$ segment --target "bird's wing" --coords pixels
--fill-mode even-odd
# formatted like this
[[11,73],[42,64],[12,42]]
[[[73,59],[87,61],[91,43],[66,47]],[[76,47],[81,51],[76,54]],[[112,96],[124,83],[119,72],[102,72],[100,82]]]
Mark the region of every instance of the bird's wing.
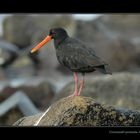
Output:
[[83,43],[80,43],[77,41],[74,42],[73,40],[73,43],[67,43],[66,47],[65,45],[66,49],[64,49],[65,53],[64,52],[65,56],[66,61],[67,59],[67,64],[65,64],[74,68],[81,68],[91,66],[91,67],[96,66],[104,65],[105,64],[100,58],[96,56],[94,52],[91,48],[87,48]]

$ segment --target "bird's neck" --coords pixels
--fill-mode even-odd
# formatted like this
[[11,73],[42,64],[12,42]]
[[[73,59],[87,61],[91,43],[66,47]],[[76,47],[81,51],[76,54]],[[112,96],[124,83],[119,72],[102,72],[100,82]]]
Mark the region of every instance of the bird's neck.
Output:
[[54,45],[56,49],[61,45],[59,44],[62,44],[68,36],[65,36],[60,38],[54,39]]

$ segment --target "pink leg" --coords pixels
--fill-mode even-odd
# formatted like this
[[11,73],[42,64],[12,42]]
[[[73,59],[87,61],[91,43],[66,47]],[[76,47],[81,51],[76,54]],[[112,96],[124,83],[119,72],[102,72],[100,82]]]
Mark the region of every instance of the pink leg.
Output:
[[78,94],[79,96],[82,91],[84,84],[84,75],[83,73],[82,78],[80,81],[80,86]]
[[78,96],[78,76],[76,72],[74,72],[74,76],[75,86],[74,96]]

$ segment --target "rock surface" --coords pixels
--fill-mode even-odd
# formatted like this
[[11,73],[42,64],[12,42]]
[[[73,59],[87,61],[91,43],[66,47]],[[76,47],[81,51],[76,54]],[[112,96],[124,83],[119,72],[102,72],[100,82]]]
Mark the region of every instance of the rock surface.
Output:
[[[12,43],[18,46],[19,49],[23,49],[31,47],[32,48],[37,44],[44,39],[49,32],[50,28],[55,27],[62,27],[66,29],[71,36],[75,33],[76,23],[70,15],[64,14],[66,15],[54,14],[55,15],[50,14],[46,14],[40,15],[38,14],[34,16],[29,14],[30,15],[24,14],[17,14],[6,18],[3,23],[3,38],[11,43]],[[31,54],[29,56],[34,63],[36,64],[35,62],[39,63],[38,65],[34,65],[38,67],[45,68],[47,72],[48,71],[54,69],[56,69],[60,66],[56,58],[55,50],[53,46],[53,42],[51,42],[46,45],[49,47],[44,47],[44,49],[43,50],[39,50],[37,53]],[[47,55],[47,60],[46,58]]]
[[[125,73],[113,73],[113,75],[105,75],[99,76],[91,75],[91,77],[88,73],[85,77],[85,85],[82,93],[80,94],[83,96],[87,96],[91,97],[97,101],[101,103],[104,103],[108,105],[113,105],[116,107],[120,107],[124,108],[133,109],[139,110],[140,106],[140,101],[139,103],[140,95],[139,93],[140,89],[140,76],[139,74]],[[57,94],[53,100],[53,102],[54,102],[64,97],[68,96],[72,94],[74,90],[74,82],[71,82],[62,89],[59,94]]]
[[[86,37],[82,37],[82,34],[77,37],[78,38],[82,40],[84,40],[84,42],[86,42],[87,47],[93,48],[97,55],[100,57],[109,64],[112,71],[113,72],[130,71],[130,72],[134,71],[138,71],[139,69],[139,52],[140,52],[137,48],[137,47],[130,39],[123,37],[119,36],[112,39],[107,38],[106,35],[104,35],[100,36],[98,40],[96,40],[97,36],[98,35],[93,36],[92,35],[94,31],[93,29],[93,32],[87,33],[91,35],[88,35],[93,37],[89,41]],[[100,30],[100,34],[104,34],[101,32]],[[77,33],[79,31],[78,29]]]
[[71,16],[65,15],[53,15],[53,16],[50,14],[37,15],[33,16],[34,15],[19,14],[15,14],[15,15],[8,17],[4,20],[3,24],[4,38],[10,42],[17,45],[19,48],[23,48],[35,43],[41,39],[45,37],[51,27],[59,27],[61,26],[67,29],[68,29],[70,25],[71,28],[71,34],[74,34],[75,24],[74,20],[72,20]]
[[[140,37],[139,26],[140,20],[138,19],[139,15],[118,15],[120,14],[114,15],[104,15],[94,20],[88,21],[74,20],[71,15],[49,15],[51,14],[35,15],[35,16],[23,14],[19,14],[6,18],[3,23],[3,31],[4,33],[3,38],[8,41],[19,47],[17,48],[24,48],[34,46],[40,42],[48,33],[49,29],[53,27],[57,27],[61,26],[67,30],[69,35],[73,37],[77,38],[85,42],[87,46],[92,47],[95,51],[97,55],[98,55],[108,63],[109,63],[113,72],[124,71],[131,71],[135,72],[140,70],[140,60],[139,56],[140,52],[139,46],[140,42],[139,35]],[[55,50],[53,46],[53,41],[46,45],[48,46],[40,50],[38,55],[39,59],[42,63],[41,68],[42,66],[46,71],[54,69],[58,70],[67,74],[70,72],[59,64],[56,58]],[[47,60],[46,58],[47,55]]]
[[[38,110],[44,110],[50,105],[52,98],[53,100],[54,94],[53,88],[52,86],[49,82],[45,81],[39,82],[34,85],[33,83],[36,81],[32,81],[32,85],[29,81],[19,86],[13,87],[9,85],[10,86],[5,86],[0,92],[0,104],[2,103],[17,91],[23,91],[29,98]],[[0,116],[0,125],[4,126],[5,125],[10,125],[14,123],[17,120],[24,116],[24,114],[22,114],[22,112],[18,107],[17,105],[6,112],[3,116]]]
[[37,122],[41,116],[41,114],[38,114],[34,116],[26,117],[20,119],[20,120],[13,124],[15,126],[28,126],[32,125],[45,126],[139,126],[140,124],[140,112],[136,111],[119,109],[114,108],[114,107],[103,105],[94,101],[92,98],[79,96],[73,96],[71,97],[64,98],[53,104],[44,115],[37,124]]
[[13,124],[14,122],[22,117],[24,117],[24,116],[19,109],[20,108],[14,107],[4,115],[1,117],[0,118],[0,125],[3,126],[9,126]]
[[[108,38],[108,39],[112,39],[117,37],[119,36],[123,37],[124,36],[126,37],[124,38],[131,39],[135,37],[138,37],[140,34],[139,30],[138,30],[140,22],[140,15],[133,15],[119,14],[113,15],[115,14],[110,14],[106,15],[103,15],[98,18],[94,20],[88,21],[82,21],[80,19],[77,23],[77,30],[76,34],[77,38],[78,36],[82,38],[82,39],[86,39],[89,41],[93,40],[94,41],[99,41],[102,39],[104,40]],[[87,25],[88,23],[88,27]],[[85,33],[86,31],[86,35]]]
[[121,15],[117,14],[115,15],[109,14],[111,15],[104,15],[94,20],[88,21],[77,21],[77,26],[76,30],[75,37],[80,39],[87,43],[87,46],[92,47],[99,56],[109,63],[113,72],[116,71],[139,71],[140,67],[139,58],[140,51],[139,47],[140,43],[139,38],[140,34],[139,29],[138,31],[140,21],[139,19],[139,15]]
[[43,109],[49,106],[54,96],[54,93],[52,85],[48,82],[46,81],[44,81],[36,85],[34,85],[28,82],[28,85],[27,83],[16,87],[8,86],[5,87],[0,93],[0,102],[1,102],[8,98],[9,96],[17,91],[21,91],[25,92],[26,95],[30,98],[37,108],[42,110]]

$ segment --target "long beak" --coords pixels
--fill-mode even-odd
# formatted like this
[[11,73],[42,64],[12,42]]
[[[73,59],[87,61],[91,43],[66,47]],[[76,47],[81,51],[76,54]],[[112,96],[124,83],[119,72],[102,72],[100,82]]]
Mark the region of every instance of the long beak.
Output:
[[48,35],[45,39],[32,49],[31,52],[32,53],[36,52],[38,50],[42,47],[48,42],[52,39],[52,36]]

